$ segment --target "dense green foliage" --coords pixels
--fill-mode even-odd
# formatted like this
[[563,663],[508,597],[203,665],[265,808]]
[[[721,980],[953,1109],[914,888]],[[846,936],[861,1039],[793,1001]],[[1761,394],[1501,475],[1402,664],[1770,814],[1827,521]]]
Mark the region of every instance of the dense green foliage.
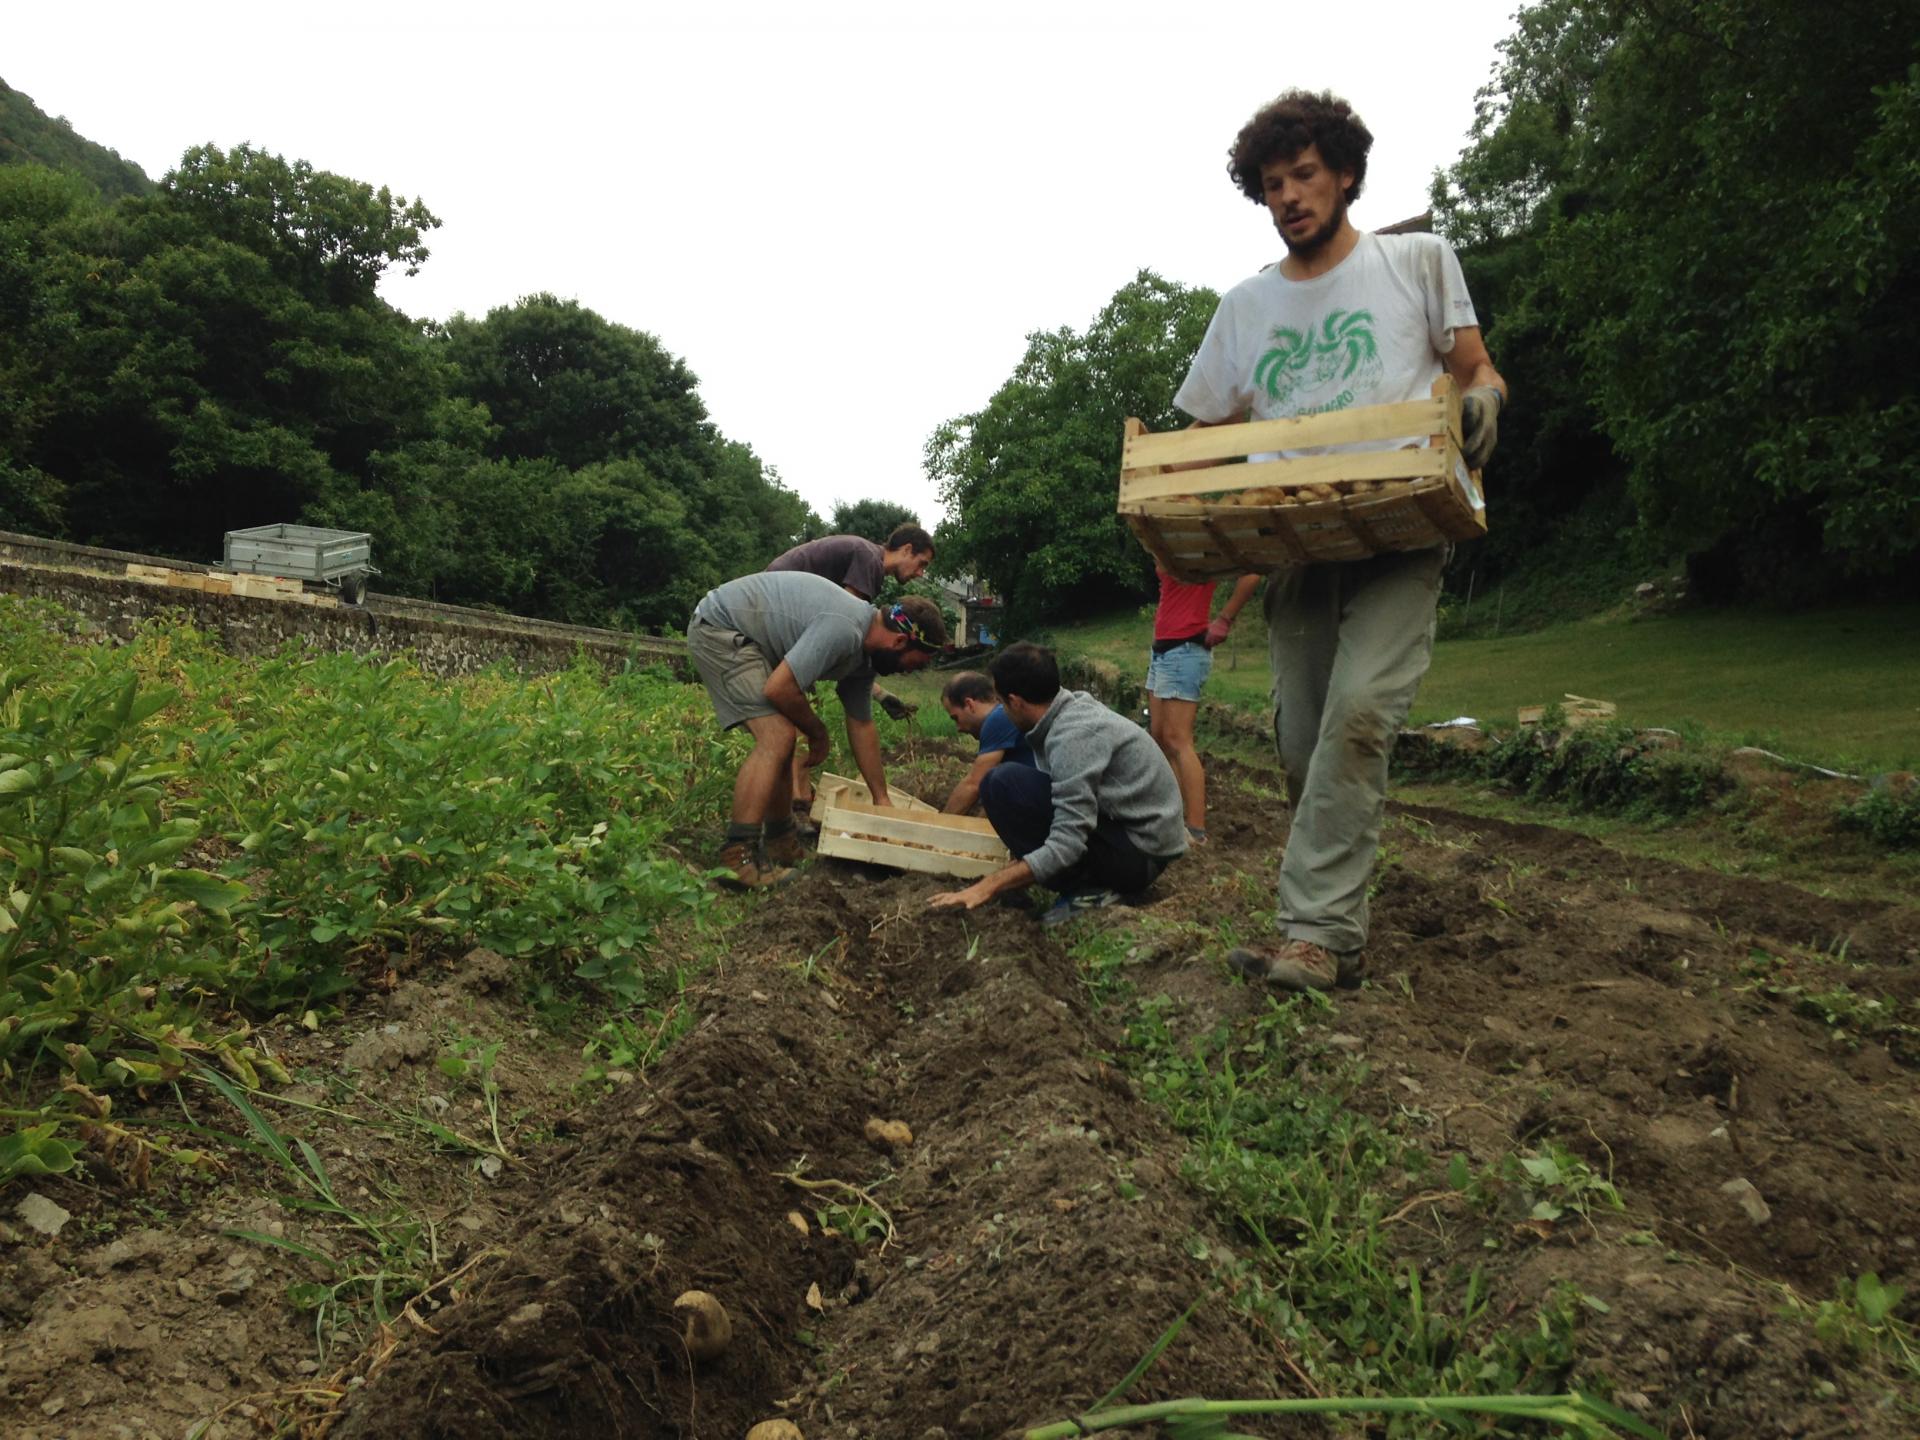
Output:
[[143,194],[153,189],[153,183],[139,167],[112,150],[79,136],[64,118],[48,117],[26,94],[12,89],[0,78],[0,165],[30,162],[80,175],[99,193],[108,197]]
[[1706,585],[1783,597],[1890,577],[1920,546],[1920,454],[1910,441],[1920,410],[1913,356],[1920,323],[1920,7],[1855,0],[1814,8],[1780,0],[1543,0],[1521,12],[1481,103],[1470,146],[1434,189],[1442,227],[1468,252],[1472,277],[1493,316],[1488,339],[1519,400],[1503,428],[1502,487],[1550,518],[1623,465],[1643,532],[1660,546],[1690,552]]
[[884,544],[892,532],[901,525],[921,523],[917,512],[905,505],[883,499],[871,498],[849,503],[843,502],[835,504],[828,525],[829,534],[854,534]]
[[416,324],[377,294],[383,273],[418,270],[438,220],[418,201],[244,146],[231,150],[195,148],[152,194],[103,202],[82,179],[30,163],[0,167],[0,526],[207,561],[218,557],[226,530],[293,519],[371,531],[384,589],[580,622],[677,626],[709,586],[759,566],[821,522],[747,446],[723,437],[709,421],[692,373],[653,337],[546,294],[436,327]]
[[1155,431],[1185,424],[1171,402],[1219,300],[1209,289],[1181,287],[1144,270],[1106,305],[1083,334],[1068,327],[1029,335],[1027,350],[1014,373],[980,410],[945,422],[928,441],[926,465],[951,515],[940,536],[942,567],[973,573],[1007,604],[1010,631],[1038,618],[1082,611],[1138,594],[1151,574],[1150,561],[1114,511],[1124,419],[1137,416]]
[[647,672],[606,679],[587,667],[532,682],[497,674],[442,684],[406,664],[292,652],[264,663],[231,659],[190,629],[152,625],[129,647],[65,646],[46,611],[8,600],[0,608],[0,1079],[30,1095],[60,1094],[40,1116],[18,1110],[0,1138],[0,1176],[71,1164],[75,1125],[97,1140],[115,1089],[172,1081],[192,1063],[217,1063],[249,1084],[275,1066],[238,1017],[319,1008],[366,977],[483,945],[522,959],[560,988],[592,987],[631,1001],[650,987],[649,941],[663,919],[698,911],[707,897],[698,875],[661,848],[666,835],[720,813],[736,747],[710,726],[699,691]]

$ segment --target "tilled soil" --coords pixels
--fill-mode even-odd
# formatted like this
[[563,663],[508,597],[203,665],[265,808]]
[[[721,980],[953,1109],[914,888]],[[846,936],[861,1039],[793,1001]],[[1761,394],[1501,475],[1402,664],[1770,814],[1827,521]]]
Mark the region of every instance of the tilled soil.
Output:
[[[778,1415],[821,1437],[995,1437],[1085,1408],[1129,1372],[1166,1326],[1218,1280],[1202,1257],[1240,1244],[1180,1176],[1186,1146],[1108,1057],[1125,1050],[1113,1018],[1098,1011],[1066,945],[1093,926],[1140,933],[1127,977],[1186,1034],[1259,1015],[1269,1001],[1227,974],[1223,939],[1264,925],[1287,820],[1272,777],[1215,765],[1214,843],[1174,867],[1144,909],[1105,912],[1052,933],[1012,908],[930,917],[924,903],[944,882],[819,860],[728,932],[729,959],[694,992],[701,1019],[653,1068],[574,1118],[534,1171],[496,1192],[458,1300],[429,1315],[347,1400],[332,1436],[736,1437]],[[1341,994],[1325,1023],[1367,1067],[1354,1102],[1430,1150],[1436,1164],[1398,1195],[1392,1245],[1425,1272],[1479,1264],[1516,1323],[1566,1282],[1596,1302],[1582,1319],[1581,1363],[1673,1436],[1913,1436],[1920,1424],[1785,1304],[1788,1291],[1815,1302],[1861,1271],[1915,1288],[1917,1057],[1898,1032],[1863,1039],[1785,994],[1755,988],[1756,952],[1793,962],[1793,978],[1908,1003],[1920,993],[1920,912],[1654,864],[1558,830],[1412,807],[1397,810],[1384,844],[1366,988]],[[120,1262],[80,1240],[57,1257],[78,1273],[44,1283],[0,1335],[0,1431],[40,1437],[150,1433],[130,1399],[86,1408],[30,1364],[74,1317],[117,1303],[133,1337],[142,1320],[101,1288]],[[1627,1209],[1545,1231],[1471,1214],[1433,1178],[1457,1152],[1481,1168],[1550,1138],[1613,1177]],[[1205,1306],[1128,1396],[1303,1394],[1293,1357],[1222,1307]],[[95,1327],[61,1364],[125,1369],[124,1390],[177,1373],[164,1325],[139,1348]],[[691,1358],[672,1302],[697,1288],[725,1304],[734,1335],[718,1359]],[[292,1319],[261,1316],[250,1350],[264,1386],[301,1356]],[[913,1142],[891,1151],[864,1134],[869,1119],[905,1121]],[[919,762],[930,795],[964,763],[942,751]],[[1320,1426],[1241,1423],[1257,1435],[1359,1433]],[[48,1256],[22,1243],[0,1250],[0,1264]]]

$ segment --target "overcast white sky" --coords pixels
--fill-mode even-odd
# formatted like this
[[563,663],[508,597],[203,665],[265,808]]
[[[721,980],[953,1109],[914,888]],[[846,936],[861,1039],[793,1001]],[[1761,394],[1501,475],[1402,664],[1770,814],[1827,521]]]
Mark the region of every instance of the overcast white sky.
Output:
[[1029,330],[1085,324],[1143,266],[1179,282],[1225,288],[1278,254],[1269,221],[1224,176],[1226,147],[1257,105],[1290,85],[1331,88],[1350,99],[1377,137],[1356,223],[1373,228],[1422,211],[1431,172],[1455,158],[1517,0],[1351,0],[1313,5],[1195,0],[998,3],[590,3],[238,4],[201,0],[56,6],[0,0],[0,78],[158,178],[193,143],[250,143],[421,199],[444,221],[420,276],[389,278],[382,293],[414,317],[475,314],[546,289],[655,336],[690,363],[716,424],[751,445],[824,515],[835,500],[883,494],[938,516],[920,461],[925,438],[942,420],[979,407],[1017,363]]

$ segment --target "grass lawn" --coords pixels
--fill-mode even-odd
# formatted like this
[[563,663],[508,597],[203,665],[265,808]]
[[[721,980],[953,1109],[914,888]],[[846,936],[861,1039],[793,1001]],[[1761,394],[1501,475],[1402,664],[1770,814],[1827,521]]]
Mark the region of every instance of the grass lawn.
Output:
[[[1763,746],[1795,758],[1862,771],[1920,768],[1920,606],[1884,606],[1780,614],[1708,609],[1661,618],[1588,620],[1520,635],[1442,641],[1414,709],[1415,723],[1468,715],[1496,725],[1511,725],[1521,705],[1553,702],[1567,692],[1617,702],[1622,720],[1635,725],[1695,729],[1718,741]],[[1208,693],[1221,701],[1257,708],[1266,706],[1270,683],[1263,626],[1250,613],[1218,654]],[[1135,677],[1144,673],[1150,611],[1056,628],[1051,638],[1063,651],[1103,658]]]

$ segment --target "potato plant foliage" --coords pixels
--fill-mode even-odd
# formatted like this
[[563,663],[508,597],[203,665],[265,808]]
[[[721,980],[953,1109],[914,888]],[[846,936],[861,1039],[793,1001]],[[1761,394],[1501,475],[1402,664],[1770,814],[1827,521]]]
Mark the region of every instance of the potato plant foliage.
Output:
[[548,979],[634,1000],[647,991],[649,942],[664,919],[698,913],[707,898],[698,874],[661,847],[670,828],[717,809],[732,766],[696,689],[649,671],[606,678],[587,665],[533,681],[496,672],[446,683],[405,662],[287,652],[266,661],[234,660],[184,625],[152,624],[129,647],[65,645],[47,608],[6,601],[0,612],[0,1076],[11,1091],[0,1127],[0,1178],[68,1170],[87,1141],[119,1142],[144,1173],[152,1153],[175,1154],[112,1124],[114,1093],[168,1084],[194,1064],[215,1065],[250,1086],[280,1069],[248,1021],[283,1010],[323,1009],[366,977],[485,945],[544,969]]

